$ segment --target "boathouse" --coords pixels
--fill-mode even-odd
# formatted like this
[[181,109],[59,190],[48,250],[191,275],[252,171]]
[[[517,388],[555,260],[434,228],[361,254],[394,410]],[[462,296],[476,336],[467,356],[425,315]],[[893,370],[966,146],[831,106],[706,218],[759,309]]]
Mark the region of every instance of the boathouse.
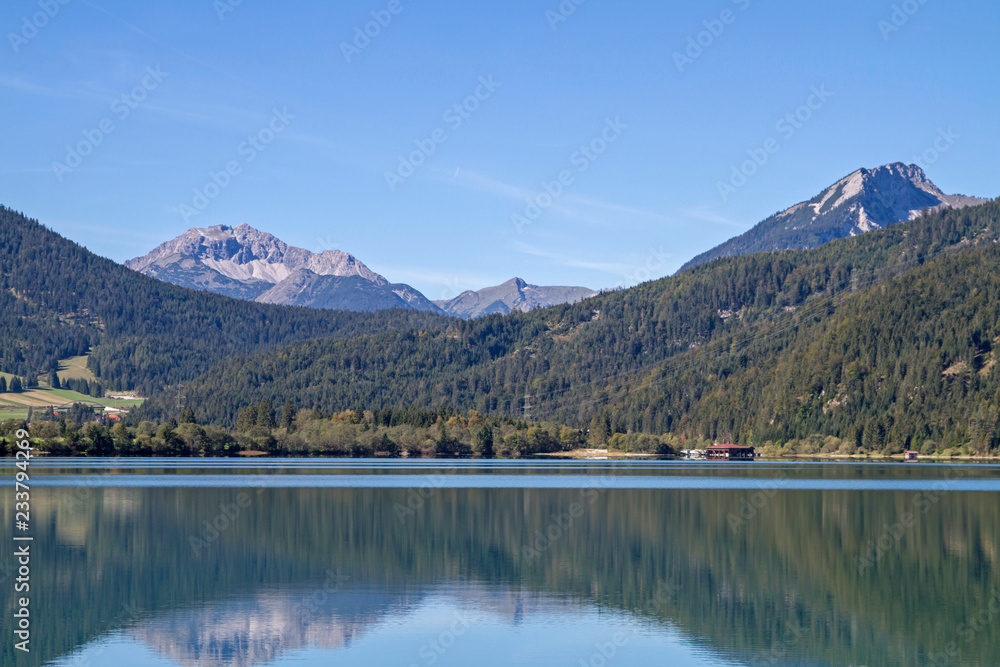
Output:
[[717,444],[706,448],[706,458],[711,459],[740,460],[751,460],[755,458],[755,448],[751,446],[741,446],[729,444]]

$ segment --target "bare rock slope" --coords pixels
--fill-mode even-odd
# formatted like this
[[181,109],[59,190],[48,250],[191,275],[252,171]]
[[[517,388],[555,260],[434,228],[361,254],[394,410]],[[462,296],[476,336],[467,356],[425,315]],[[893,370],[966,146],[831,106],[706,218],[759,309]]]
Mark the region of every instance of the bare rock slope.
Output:
[[695,258],[682,267],[683,271],[718,258],[739,256],[761,252],[795,249],[812,249],[836,239],[853,236],[913,219],[926,209],[959,208],[982,204],[989,200],[959,195],[946,195],[930,180],[919,166],[895,163],[872,169],[860,169],[842,179],[812,199],[792,207],[760,223],[747,232]]
[[158,279],[182,286],[260,302],[342,310],[369,311],[396,308],[406,308],[439,312],[438,307],[409,285],[394,285],[348,253],[332,250],[316,253],[289,245],[272,235],[243,224],[237,227],[221,226],[192,229],[178,237],[161,245],[145,256],[125,262],[127,267]]
[[574,303],[598,294],[593,290],[582,287],[544,287],[530,285],[520,278],[515,278],[500,285],[476,291],[468,291],[451,300],[434,302],[447,313],[465,319],[474,318],[492,314],[506,314],[516,311],[526,312],[539,308],[568,303]]

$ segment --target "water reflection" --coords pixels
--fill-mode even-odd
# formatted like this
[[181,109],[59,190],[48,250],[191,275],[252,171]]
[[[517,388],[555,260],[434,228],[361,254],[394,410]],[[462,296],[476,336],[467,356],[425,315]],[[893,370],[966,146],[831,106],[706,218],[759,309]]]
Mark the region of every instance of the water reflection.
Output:
[[[967,479],[957,478],[944,488],[926,484],[910,490],[787,490],[759,483],[754,489],[555,488],[456,488],[445,485],[404,488],[302,488],[52,487],[36,490],[34,517],[39,530],[34,573],[37,650],[16,664],[58,664],[242,666],[281,664],[598,664],[609,651],[620,664],[809,665],[997,665],[1000,654],[1000,495],[968,491]],[[858,476],[887,481],[941,479],[942,469],[885,466]],[[0,649],[0,664],[15,664],[8,644]],[[978,482],[996,477],[995,467],[976,470]],[[12,517],[11,498],[4,498],[4,522]]]
[[133,638],[179,664],[207,667],[246,667],[268,664],[290,651],[306,648],[343,649],[368,628],[407,606],[405,596],[376,591],[335,591],[321,598],[316,591],[293,592],[278,590],[212,602],[191,608],[174,609],[140,624],[128,633]]

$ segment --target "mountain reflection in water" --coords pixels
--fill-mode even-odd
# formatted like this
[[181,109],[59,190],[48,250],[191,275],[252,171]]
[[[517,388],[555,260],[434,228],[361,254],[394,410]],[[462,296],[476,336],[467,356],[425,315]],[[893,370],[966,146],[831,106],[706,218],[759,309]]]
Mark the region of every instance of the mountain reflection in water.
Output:
[[[597,664],[602,651],[613,652],[621,664],[790,665],[996,665],[1000,650],[1000,493],[963,491],[964,478],[921,490],[782,490],[767,486],[765,474],[758,489],[649,489],[425,488],[415,503],[412,488],[103,488],[46,487],[35,489],[33,517],[38,528],[33,566],[35,651],[15,658],[9,642],[0,649],[0,664],[130,664],[252,667],[285,664],[465,664],[474,657],[476,664]],[[942,469],[898,466],[858,467],[855,478],[940,479]],[[995,482],[998,469],[984,466],[965,476]],[[716,475],[761,475],[726,466]],[[13,517],[10,494],[5,494],[3,522]],[[825,474],[788,467],[786,476]],[[3,587],[5,608],[11,609],[10,587]],[[851,466],[835,474],[850,477]],[[9,554],[0,563],[9,572]]]

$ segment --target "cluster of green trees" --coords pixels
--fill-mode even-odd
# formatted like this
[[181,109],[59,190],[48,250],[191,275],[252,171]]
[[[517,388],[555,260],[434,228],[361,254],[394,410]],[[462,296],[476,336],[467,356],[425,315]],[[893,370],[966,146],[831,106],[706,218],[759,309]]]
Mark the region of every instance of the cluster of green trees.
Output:
[[[51,371],[48,378],[49,387],[53,389],[65,389],[79,393],[86,396],[101,397],[105,396],[105,388],[97,381],[82,379],[71,379],[61,380],[55,370]],[[0,376],[0,393],[19,393],[40,387],[37,376],[30,375],[26,379],[14,375],[8,383],[6,377]]]
[[54,373],[50,375],[49,382],[50,386],[54,389],[65,389],[76,392],[83,395],[100,398],[105,396],[106,392],[104,387],[97,381],[82,379],[68,379],[60,381],[57,375]]
[[[588,438],[588,432],[557,424],[485,416],[477,412],[458,413],[451,410],[347,410],[327,415],[317,410],[295,410],[290,401],[276,411],[267,400],[241,409],[237,427],[233,431],[195,423],[193,410],[183,410],[179,421],[171,419],[159,424],[143,420],[133,426],[96,417],[82,406],[58,418],[50,411],[31,422],[30,432],[37,451],[55,455],[130,456],[225,456],[248,452],[264,452],[272,455],[376,457],[455,457],[510,458],[574,450],[587,445],[610,447],[616,451],[674,455],[677,440],[648,435],[612,433]],[[0,426],[0,450],[11,451],[13,433],[27,424],[9,419]]]
[[30,389],[37,385],[37,380],[34,384],[17,376],[12,377],[9,383],[5,377],[0,376],[0,393],[21,393],[27,389]]

